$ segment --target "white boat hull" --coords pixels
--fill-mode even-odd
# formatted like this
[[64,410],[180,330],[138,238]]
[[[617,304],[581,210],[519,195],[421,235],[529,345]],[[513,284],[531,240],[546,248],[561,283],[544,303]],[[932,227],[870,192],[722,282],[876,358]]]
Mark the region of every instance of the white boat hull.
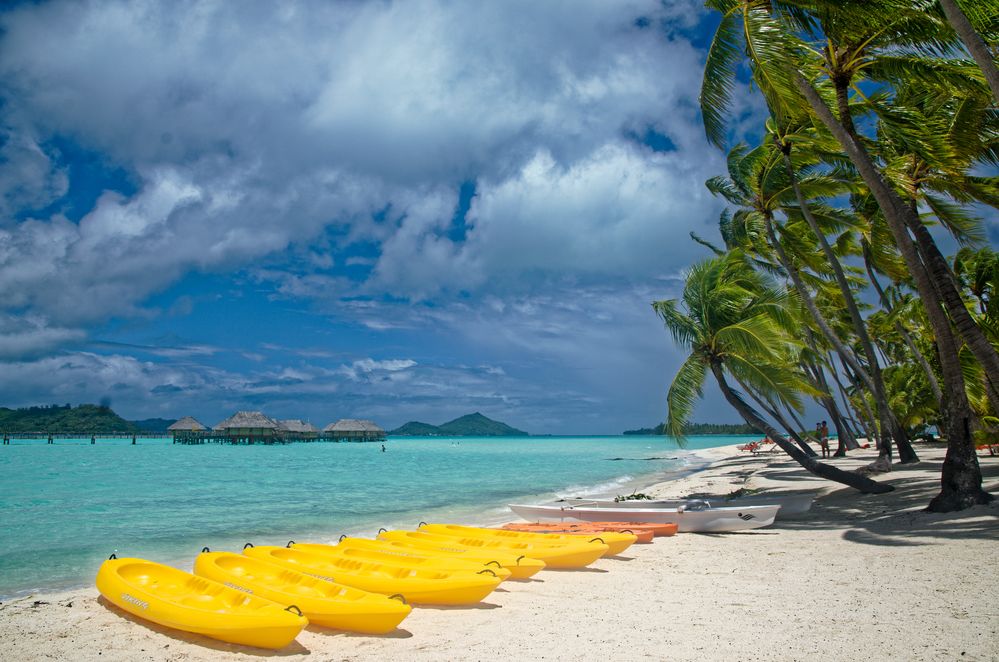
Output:
[[723,532],[753,529],[768,526],[773,523],[779,508],[777,505],[753,506],[742,508],[709,508],[701,510],[686,510],[678,508],[618,508],[560,505],[532,505],[510,504],[510,510],[528,521],[621,521],[677,524],[679,532]]
[[674,509],[681,505],[686,506],[694,503],[705,502],[712,508],[729,507],[741,507],[767,505],[781,506],[778,515],[780,519],[803,514],[809,511],[814,500],[814,494],[796,494],[794,495],[754,495],[729,499],[722,497],[711,497],[684,499],[640,500],[619,501],[595,499],[563,499],[566,505],[603,508],[634,509],[658,509],[663,508]]

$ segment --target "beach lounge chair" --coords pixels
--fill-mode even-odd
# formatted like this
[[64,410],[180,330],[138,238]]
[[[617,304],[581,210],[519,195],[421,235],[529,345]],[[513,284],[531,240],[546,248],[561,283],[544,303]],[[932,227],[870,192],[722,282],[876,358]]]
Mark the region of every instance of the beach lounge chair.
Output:
[[760,443],[755,441],[746,444],[742,446],[737,446],[738,450],[743,451],[755,453],[760,446]]

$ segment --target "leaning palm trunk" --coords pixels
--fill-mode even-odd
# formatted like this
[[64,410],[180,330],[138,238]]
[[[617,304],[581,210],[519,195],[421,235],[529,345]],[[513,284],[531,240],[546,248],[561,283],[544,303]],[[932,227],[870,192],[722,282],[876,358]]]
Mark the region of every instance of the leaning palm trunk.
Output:
[[[934,332],[944,379],[943,427],[948,440],[948,448],[942,472],[940,494],[931,501],[928,509],[936,511],[952,511],[991,501],[993,497],[982,489],[982,477],[970,431],[972,417],[957,352],[949,321],[938,303],[942,298],[958,329],[987,374],[999,376],[999,357],[968,312],[953,282],[953,275],[945,261],[943,271],[935,260],[924,266],[913,245],[907,227],[922,226],[918,218],[908,219],[912,214],[896,193],[887,185],[863,146],[851,136],[836,119],[811,84],[798,73],[794,75],[796,84],[822,122],[840,143],[876,199],[913,278]],[[988,351],[976,344],[977,337],[986,343]],[[940,293],[935,289],[934,282],[940,287]]]
[[[900,322],[894,321],[894,328],[900,335],[921,368],[934,395],[938,408],[942,408],[943,397],[939,382],[929,363],[926,358],[916,345],[911,335]],[[885,292],[881,286],[873,269],[869,247],[865,244],[863,248],[865,265],[870,281],[877,293],[882,306],[886,312],[891,313],[892,307]]]
[[983,72],[997,103],[999,103],[999,73],[987,45],[971,24],[967,17],[954,0],[939,0],[947,19]]
[[848,364],[853,372],[862,379],[869,390],[875,397],[882,441],[879,447],[881,453],[890,457],[891,453],[890,439],[892,435],[893,426],[891,422],[892,417],[888,408],[878,401],[878,390],[870,374],[864,369],[855,355],[839,338],[819,310],[795,266],[791,262],[774,230],[773,223],[769,216],[765,216],[765,225],[768,238],[783,269],[787,273],[800,297],[825,338],[834,348],[844,363]]
[[[882,444],[882,440],[875,416],[862,392],[862,386],[859,381],[846,364],[841,360],[841,366],[843,373],[849,381],[852,386],[858,393],[857,399],[861,405],[862,412],[857,411],[858,418],[862,420],[866,429],[867,438],[874,443],[875,447],[880,449]],[[852,404],[853,401],[849,399],[845,389],[834,372],[833,373],[845,402]]]
[[805,454],[754,411],[727,383],[722,366],[719,362],[713,361],[710,365],[710,369],[718,384],[727,402],[737,410],[746,422],[756,428],[760,433],[765,434],[790,456],[808,471],[814,475],[846,485],[864,493],[879,494],[894,490],[893,486],[879,483],[859,474],[850,472],[819,462],[814,458]]
[[744,383],[736,378],[736,381],[745,392],[752,398],[754,402],[782,426],[788,434],[805,454],[814,457],[817,455],[797,433],[794,428],[781,414],[777,408],[773,403],[768,403]]
[[[887,429],[883,428],[883,433],[890,435],[899,451],[899,459],[902,464],[918,462],[918,458],[909,441],[906,431],[890,408],[878,358],[853,294],[840,263],[813,215],[810,208],[801,191],[797,180],[797,176],[790,158],[790,144],[782,142],[778,145],[800,209],[809,227],[816,238],[833,273],[842,295],[853,326],[867,359],[872,390],[877,408],[884,422],[888,425]],[[891,448],[886,443],[885,448]]]

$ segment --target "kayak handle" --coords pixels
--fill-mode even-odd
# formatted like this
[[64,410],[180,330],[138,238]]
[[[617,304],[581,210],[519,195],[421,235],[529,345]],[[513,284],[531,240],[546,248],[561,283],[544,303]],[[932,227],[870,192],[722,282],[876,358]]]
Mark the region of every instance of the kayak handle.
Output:
[[302,617],[303,615],[302,610],[301,612],[300,608],[295,605],[290,605],[284,609],[286,610],[284,611],[289,611],[290,613],[293,609],[298,616]]
[[632,534],[634,535],[634,531],[629,529],[622,529],[621,532]]
[[526,555],[520,555],[516,560],[517,565],[519,566],[522,559],[526,558]]
[[204,546],[201,552],[204,553],[210,552],[210,550],[208,546]]
[[345,534],[341,534],[339,538],[338,539],[338,543],[343,541],[348,536]]
[[501,568],[503,566],[499,562],[495,560],[492,560],[484,564],[486,565],[495,564],[497,568]]
[[418,528],[420,528],[427,525],[428,523],[424,521],[421,521],[418,526]]
[[113,560],[117,559],[117,557],[115,553],[113,553],[109,556],[108,560]]
[[588,542],[594,543],[592,542],[599,542],[603,544],[607,544],[606,543],[603,539],[599,537],[596,537],[592,539]]
[[253,543],[248,542],[244,544],[243,549],[252,548],[254,547]]
[[403,604],[408,604],[408,603],[405,598],[404,595],[398,593],[388,596],[389,599],[396,599],[400,600]]
[[386,528],[382,527],[381,526],[378,530],[378,534],[382,533],[383,532],[387,532],[388,530]]
[[290,548],[295,544],[296,544],[294,540],[289,540],[287,544],[286,543],[286,548]]
[[494,571],[488,568],[484,568],[476,573],[477,574],[481,574],[488,573],[494,577],[498,577]]

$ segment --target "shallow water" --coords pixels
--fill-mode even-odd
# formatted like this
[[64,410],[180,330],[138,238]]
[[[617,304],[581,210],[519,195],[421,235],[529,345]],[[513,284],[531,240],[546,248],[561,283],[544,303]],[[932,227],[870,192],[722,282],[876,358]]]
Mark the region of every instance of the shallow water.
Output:
[[284,544],[288,539],[330,541],[342,533],[373,535],[379,526],[414,528],[420,520],[483,523],[513,518],[505,503],[549,499],[558,494],[589,495],[627,493],[662,476],[693,469],[688,451],[744,441],[743,437],[690,437],[686,452],[662,437],[391,438],[383,454],[380,443],[317,443],[268,446],[172,445],[169,440],[99,440],[95,446],[87,440],[15,440],[0,449],[0,597],[90,584],[101,561],[113,552],[170,563],[188,569],[200,548],[239,550],[247,540],[259,544]]

